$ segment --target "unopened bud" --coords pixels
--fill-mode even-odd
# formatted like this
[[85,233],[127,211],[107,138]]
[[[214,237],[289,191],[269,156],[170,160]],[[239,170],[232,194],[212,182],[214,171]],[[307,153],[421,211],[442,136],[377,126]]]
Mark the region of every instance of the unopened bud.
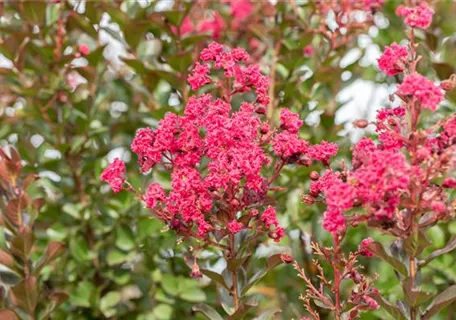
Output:
[[175,218],[170,221],[169,226],[170,228],[175,230],[179,229],[182,224],[180,220]]
[[202,278],[202,274],[199,267],[195,262],[192,266],[192,267],[190,275],[193,278]]
[[239,205],[239,201],[237,199],[233,199],[230,201],[230,205],[233,207],[237,207]]
[[311,196],[307,194],[303,194],[301,197],[302,204],[303,203],[308,205],[312,205],[314,202],[314,198]]
[[319,173],[315,171],[312,171],[309,176],[310,176],[310,179],[315,181],[319,179],[320,177]]
[[297,161],[297,164],[302,165],[307,167],[311,165],[312,164],[312,160],[306,156],[305,155],[301,155]]
[[440,85],[441,88],[446,91],[450,91],[454,89],[456,86],[456,81],[449,80],[445,80],[441,82]]
[[264,115],[266,114],[266,108],[262,105],[261,105],[257,107],[255,111],[257,114]]
[[280,255],[280,259],[281,259],[283,263],[289,264],[293,262],[293,259],[290,254],[286,253],[281,253]]
[[389,118],[388,120],[388,124],[393,127],[396,126],[397,123],[396,122],[393,118]]
[[320,193],[319,191],[311,190],[310,189],[310,194],[309,192],[310,196],[312,196],[314,198],[318,197]]
[[369,123],[368,122],[367,120],[363,119],[359,119],[354,121],[353,120],[353,125],[358,128],[361,128],[362,129],[367,127]]

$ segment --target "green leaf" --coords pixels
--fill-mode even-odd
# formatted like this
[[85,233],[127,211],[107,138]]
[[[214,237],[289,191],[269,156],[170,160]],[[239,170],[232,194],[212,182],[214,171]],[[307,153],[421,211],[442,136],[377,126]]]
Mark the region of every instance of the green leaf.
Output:
[[206,294],[200,288],[194,287],[192,288],[187,289],[179,294],[180,298],[186,301],[193,302],[202,302],[206,300]]
[[421,229],[420,231],[412,234],[407,238],[404,241],[404,250],[410,255],[408,256],[416,257],[420,255],[424,249],[425,249],[431,244],[426,235]]
[[150,27],[150,21],[131,20],[128,24],[126,28],[126,29],[130,31],[124,33],[125,41],[127,42],[131,49],[135,50],[138,45],[143,38],[144,38],[144,34],[146,30]]
[[125,225],[121,226],[116,228],[116,241],[115,243],[118,248],[122,250],[127,251],[134,249],[136,244],[135,243],[134,237],[132,231]]
[[426,309],[422,317],[420,318],[423,320],[430,320],[435,315],[443,309],[448,306],[455,301],[456,301],[456,285],[452,285],[438,295],[436,297],[433,301]]
[[105,316],[108,317],[113,316],[115,313],[115,308],[113,311],[113,307],[115,307],[121,300],[121,295],[120,293],[115,291],[110,291],[112,292],[109,292],[100,299],[100,309]]
[[64,244],[60,242],[54,241],[50,241],[46,249],[46,250],[40,260],[37,264],[34,271],[35,275],[38,275],[42,268],[54,260],[61,255],[64,251]]
[[76,260],[80,262],[84,262],[88,261],[92,259],[92,254],[89,253],[89,249],[86,241],[82,237],[78,237],[70,240],[69,248],[72,255]]
[[177,54],[168,56],[167,59],[168,64],[176,70],[180,72],[185,73],[191,65],[193,61],[193,59],[192,52],[183,52]]
[[244,317],[247,313],[252,307],[256,307],[258,305],[258,301],[257,297],[253,296],[251,296],[244,299],[241,299],[240,307],[233,314],[228,317],[228,320],[240,320],[244,318]]
[[254,320],[274,320],[276,316],[282,312],[282,310],[276,308],[272,308],[263,312],[257,317],[254,318]]
[[162,320],[166,320],[171,319],[173,313],[173,309],[170,305],[166,304],[158,304],[154,309],[152,313],[157,319]]
[[216,282],[226,289],[229,290],[229,289],[222,275],[217,273],[210,270],[204,269],[200,269],[203,275],[207,276],[207,277]]
[[74,13],[76,14],[69,15],[68,22],[67,21],[69,30],[75,29],[79,29],[91,36],[92,38],[97,39],[98,37],[98,33],[88,19],[87,20],[84,16]]
[[163,276],[161,283],[163,289],[166,293],[171,295],[173,296],[177,296],[179,293],[178,284],[179,286],[178,278],[177,278],[173,275],[167,274]]
[[44,1],[26,1],[28,2],[24,2],[22,7],[23,11],[21,12],[21,16],[27,21],[33,24],[41,25],[45,25],[44,24],[46,17],[46,2]]
[[95,286],[92,283],[85,281],[79,283],[76,289],[72,293],[70,297],[70,299],[74,305],[87,308],[91,306],[91,301],[95,290]]
[[369,251],[373,252],[375,255],[391,265],[394,269],[401,273],[402,275],[407,276],[407,269],[405,265],[399,260],[393,257],[386,252],[384,248],[381,244],[377,242],[373,242],[367,247]]
[[105,45],[98,47],[98,48],[91,52],[85,57],[88,61],[90,66],[96,66],[102,61],[104,49],[105,49],[106,45]]
[[244,256],[239,258],[233,259],[227,261],[227,266],[228,270],[232,271],[236,271],[239,267],[243,265],[246,260],[251,256],[249,255]]
[[134,256],[134,252],[126,253],[122,251],[117,249],[114,249],[109,251],[106,257],[106,260],[109,266],[112,266],[121,264],[131,260]]
[[35,236],[29,228],[27,227],[23,232],[17,235],[12,239],[11,244],[11,251],[13,255],[21,257],[24,261],[27,260],[28,257],[33,247],[33,245],[35,241]]
[[267,261],[267,265],[264,269],[259,271],[252,276],[244,287],[241,292],[241,296],[244,296],[248,291],[251,287],[252,287],[264,277],[270,270],[274,268],[278,265],[282,263],[281,254],[277,254],[270,256]]
[[450,252],[456,249],[456,236],[454,236],[446,245],[444,248],[437,250],[433,251],[424,261],[420,262],[420,267],[424,267],[425,266],[436,258],[440,256]]
[[175,26],[180,26],[181,23],[184,17],[185,12],[181,11],[174,10],[172,11],[168,11],[164,12],[164,15],[171,24]]
[[193,306],[192,310],[195,312],[199,312],[203,314],[210,320],[223,320],[222,316],[213,308],[206,304],[200,303],[194,306]]
[[0,281],[6,285],[10,285],[10,286],[18,284],[22,279],[21,275],[15,271],[7,267],[4,266],[0,268]]
[[144,239],[148,237],[155,237],[160,234],[160,231],[163,226],[163,222],[158,219],[152,218],[147,218],[139,221],[137,227],[138,225],[138,235],[139,239]]
[[419,291],[419,289],[414,287],[414,283],[412,278],[406,278],[402,283],[405,298],[409,306],[416,307],[420,305],[433,297],[434,296],[430,293]]
[[378,304],[390,314],[394,319],[399,320],[407,320],[407,317],[402,313],[401,309],[396,306],[393,305],[382,297],[381,295],[375,295],[371,297],[374,298]]
[[455,71],[455,70],[452,65],[451,65],[447,63],[433,63],[433,67],[435,70],[440,80],[444,80],[449,78]]
[[25,279],[17,285],[11,288],[11,297],[12,303],[28,313],[31,314],[34,312],[38,301],[38,290],[37,281],[35,277],[30,276]]

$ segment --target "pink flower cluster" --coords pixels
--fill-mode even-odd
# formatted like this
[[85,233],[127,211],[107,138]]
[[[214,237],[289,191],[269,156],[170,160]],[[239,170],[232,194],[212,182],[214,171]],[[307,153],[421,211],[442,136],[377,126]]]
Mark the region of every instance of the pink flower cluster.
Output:
[[248,17],[252,14],[254,7],[253,8],[253,3],[249,0],[231,0],[227,2],[229,2],[231,6],[231,15],[233,19],[232,22],[232,28],[236,30],[240,28],[242,24],[246,22]]
[[430,109],[435,111],[439,103],[443,100],[443,96],[442,91],[439,87],[434,84],[434,82],[421,75],[417,73],[415,73],[406,76],[401,84],[398,88],[398,93],[405,96],[411,96],[419,101],[420,101],[422,107]]
[[101,173],[100,179],[106,182],[110,185],[113,192],[117,193],[123,190],[123,185],[125,181],[125,174],[126,170],[125,165],[119,158],[115,158],[113,162],[109,164],[109,166]]
[[405,66],[404,59],[408,58],[408,52],[406,46],[401,46],[394,42],[391,46],[387,46],[384,51],[383,55],[378,59],[378,64],[379,68],[389,76],[393,76],[403,71]]
[[412,8],[401,5],[396,9],[396,16],[403,17],[406,24],[412,27],[415,27],[423,29],[427,29],[431,25],[434,12],[425,1],[421,1],[421,3],[417,6]]
[[184,36],[191,33],[209,33],[214,39],[218,39],[221,33],[226,27],[225,21],[223,19],[217,12],[214,12],[210,18],[201,20],[196,24],[192,20],[191,16],[186,16],[183,20],[179,28],[172,27],[172,31],[176,34],[180,33],[180,36]]
[[[146,173],[156,167],[171,170],[171,190],[166,190],[158,183],[151,183],[145,193],[138,192],[140,197],[153,212],[179,234],[206,239],[212,231],[235,234],[244,229],[256,228],[268,233],[269,237],[278,242],[286,232],[279,224],[274,207],[267,207],[261,215],[256,209],[251,210],[249,206],[262,207],[271,184],[278,176],[281,168],[287,163],[310,164],[309,157],[325,162],[337,152],[337,146],[323,141],[322,145],[311,146],[313,155],[306,155],[308,143],[299,137],[299,130],[303,123],[299,116],[286,109],[281,110],[280,128],[272,129],[267,122],[262,120],[263,110],[268,101],[268,77],[264,76],[257,65],[244,65],[250,56],[242,49],[238,48],[228,51],[219,43],[212,43],[201,52],[201,61],[197,62],[188,80],[194,90],[208,83],[215,83],[222,97],[218,98],[210,94],[190,97],[182,116],[169,113],[160,121],[158,127],[138,129],[130,149],[137,154],[141,172]],[[102,175],[102,179],[109,182],[116,193],[123,188],[125,165],[117,159]],[[255,103],[242,102],[238,109],[233,109],[231,102],[232,96],[248,92],[254,93],[257,99]],[[269,165],[274,154],[270,152],[271,147],[279,158],[275,165],[272,177],[263,176],[263,168]],[[239,219],[244,212],[250,219]],[[215,77],[221,77],[220,81],[214,81]]]
[[[249,59],[248,53],[244,50],[240,48],[233,49],[231,52],[224,51],[222,45],[214,42],[202,51],[200,57],[204,64],[197,63],[188,78],[189,83],[194,91],[203,85],[212,82],[208,75],[209,71],[209,66],[216,70],[223,70],[225,77],[233,79],[233,88],[234,92],[245,92],[254,89],[257,97],[257,103],[264,105],[269,103],[268,91],[269,81],[268,77],[262,75],[258,65],[252,65],[244,66],[243,63]],[[224,94],[230,94],[228,91]],[[228,88],[223,89],[228,90]]]

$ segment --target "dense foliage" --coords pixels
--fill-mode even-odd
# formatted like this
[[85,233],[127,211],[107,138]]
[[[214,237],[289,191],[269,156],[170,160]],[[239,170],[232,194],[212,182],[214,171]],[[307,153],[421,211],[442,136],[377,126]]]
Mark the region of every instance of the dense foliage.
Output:
[[1,210],[0,273],[0,317],[6,319],[227,319],[450,319],[456,312],[456,274],[454,270],[456,241],[455,201],[456,91],[456,34],[454,1],[341,0],[337,1],[264,1],[238,0],[206,1],[107,1],[13,1],[0,1],[0,206]]

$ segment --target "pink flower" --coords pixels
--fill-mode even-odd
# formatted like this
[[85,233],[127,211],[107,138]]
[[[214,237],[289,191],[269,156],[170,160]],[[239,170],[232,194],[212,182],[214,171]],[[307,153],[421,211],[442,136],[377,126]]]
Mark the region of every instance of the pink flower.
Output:
[[197,90],[198,89],[202,86],[211,82],[209,75],[208,77],[209,72],[209,68],[207,65],[203,65],[198,62],[197,62],[191,73],[188,77],[188,81],[193,90]]
[[276,210],[274,207],[268,206],[268,207],[263,213],[260,218],[261,221],[265,224],[266,228],[270,228],[272,225],[277,226],[278,226],[278,221],[276,215]]
[[322,161],[323,163],[327,164],[331,157],[332,157],[337,154],[338,150],[338,146],[334,143],[330,143],[323,140],[320,144],[309,146],[307,150],[307,155],[311,158],[318,161]]
[[372,139],[365,137],[363,137],[353,148],[352,160],[352,164],[355,169],[359,167],[364,163],[368,162],[370,158],[370,156],[377,148],[375,144]]
[[365,0],[365,6],[366,10],[376,10],[380,8],[383,5],[384,1],[385,0]]
[[447,178],[443,181],[442,186],[444,188],[456,188],[456,179],[454,178]]
[[367,239],[363,239],[360,245],[360,246],[359,250],[360,254],[368,257],[372,257],[374,254],[370,251],[369,251],[367,247],[374,242],[372,238],[365,238]]
[[400,201],[401,194],[407,192],[410,179],[414,174],[412,169],[407,162],[403,154],[392,150],[377,150],[370,154],[369,158],[364,160],[361,166],[359,167],[348,176],[348,180],[355,185],[359,197],[367,204],[371,205],[375,211],[375,215],[379,218],[391,218]]
[[283,131],[275,136],[273,140],[273,149],[277,156],[281,157],[285,159],[298,156],[306,152],[307,147],[308,143],[304,140],[300,139],[297,134],[290,133],[289,131]]
[[253,6],[251,2],[248,0],[231,0],[231,15],[235,17],[237,19],[242,20],[246,18],[251,14],[253,10]]
[[203,237],[209,232],[213,229],[211,225],[205,221],[203,220],[199,220],[198,223],[198,236]]
[[376,301],[372,298],[371,297],[366,295],[366,296],[363,297],[364,302],[366,303],[368,308],[371,309],[375,310],[380,308],[380,307]]
[[432,201],[431,204],[431,209],[436,213],[445,213],[447,211],[447,207],[445,203],[446,202],[440,201]]
[[226,27],[225,23],[222,17],[216,12],[214,12],[211,20],[204,20],[199,23],[198,28],[197,28],[199,32],[207,32],[211,33],[214,39],[218,39],[222,30]]
[[332,210],[328,210],[324,213],[323,224],[323,228],[329,232],[335,237],[343,233],[344,232],[346,227],[345,222],[345,217],[340,210],[336,209],[330,209]]
[[334,180],[324,192],[326,197],[326,203],[328,207],[332,209],[347,210],[352,208],[354,200],[356,197],[356,191],[354,187],[349,184],[341,181],[340,179]]
[[441,89],[437,86],[430,80],[420,74],[414,73],[405,77],[403,82],[398,88],[398,93],[405,96],[412,96],[417,99],[421,102],[422,107],[430,109],[433,111],[435,111],[438,105],[443,99],[443,95]]
[[146,203],[146,206],[151,209],[155,207],[158,201],[163,201],[167,198],[166,197],[165,193],[161,185],[157,183],[154,183],[150,184],[146,192],[144,199]]
[[403,17],[406,24],[412,27],[417,27],[422,29],[426,29],[430,26],[434,12],[425,1],[421,1],[420,5],[412,8],[407,7],[400,5],[396,10],[396,15]]
[[379,136],[379,139],[382,143],[384,149],[397,150],[403,147],[404,143],[400,138],[398,133],[395,134],[390,131],[384,131],[386,132],[382,132]]
[[336,173],[335,174],[332,170],[328,170],[316,181],[312,182],[309,189],[310,193],[311,196],[316,197],[322,192],[326,191],[333,183],[334,182],[339,179]]
[[80,44],[78,49],[80,54],[84,55],[84,56],[89,54],[90,50],[87,44],[83,43],[81,44]]
[[115,158],[113,162],[108,165],[101,174],[100,179],[106,182],[110,185],[113,192],[117,193],[123,190],[123,184],[125,180],[125,176],[126,168],[124,162],[117,158]]
[[290,132],[291,133],[298,133],[299,130],[303,123],[304,122],[300,119],[298,114],[292,112],[288,109],[285,108],[281,110],[280,117],[281,128]]
[[234,48],[231,52],[232,55],[235,61],[239,62],[240,61],[248,61],[250,57],[248,53],[242,48]]
[[201,60],[206,62],[210,61],[215,60],[218,55],[223,51],[223,46],[220,44],[216,42],[212,42],[205,48],[201,51],[200,58]]
[[391,46],[387,46],[384,51],[383,55],[378,59],[378,64],[379,68],[389,76],[393,76],[403,71],[404,69],[404,61],[408,56],[407,48],[405,46],[401,46],[394,42]]
[[276,242],[280,242],[280,241],[285,235],[285,229],[277,226],[275,229],[270,231],[269,233],[269,237],[273,239]]
[[181,25],[180,25],[179,29],[173,26],[171,28],[172,32],[177,35],[178,34],[180,33],[180,36],[184,36],[195,31],[195,27],[189,16],[186,16],[182,21]]
[[229,232],[234,234],[239,232],[240,231],[244,228],[244,225],[236,220],[233,220],[227,224],[227,228]]
[[315,51],[312,45],[310,44],[306,46],[305,46],[303,50],[303,52],[304,56],[309,57],[314,55],[315,53]]

